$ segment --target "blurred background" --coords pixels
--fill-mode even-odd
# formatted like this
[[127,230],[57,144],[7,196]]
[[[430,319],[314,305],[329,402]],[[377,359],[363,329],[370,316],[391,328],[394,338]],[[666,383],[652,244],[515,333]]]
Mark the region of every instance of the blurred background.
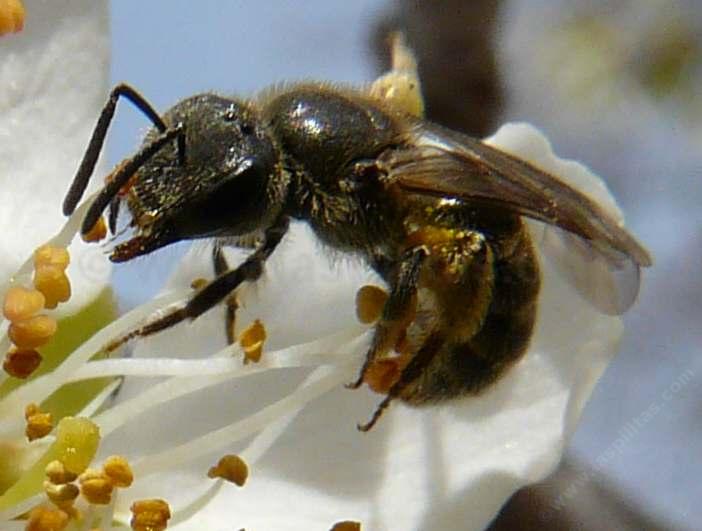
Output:
[[[656,265],[645,272],[639,302],[625,317],[626,330],[622,350],[599,383],[560,469],[547,481],[516,493],[494,523],[493,529],[699,529],[702,423],[702,362],[698,355],[701,346],[702,188],[702,10],[699,0],[573,0],[409,2],[400,0],[319,1],[259,3],[169,0],[112,2],[113,80],[131,82],[160,110],[195,92],[209,90],[246,95],[274,82],[307,78],[359,83],[370,81],[387,65],[386,34],[393,29],[402,29],[417,54],[430,118],[478,137],[490,134],[504,121],[528,121],[545,131],[558,155],[583,161],[606,180],[627,216],[628,227],[651,249]],[[130,307],[151,297],[182,249],[172,248],[151,257],[147,266],[141,261],[115,268],[124,307]],[[112,165],[134,149],[145,129],[144,119],[124,105],[110,134],[109,161]]]

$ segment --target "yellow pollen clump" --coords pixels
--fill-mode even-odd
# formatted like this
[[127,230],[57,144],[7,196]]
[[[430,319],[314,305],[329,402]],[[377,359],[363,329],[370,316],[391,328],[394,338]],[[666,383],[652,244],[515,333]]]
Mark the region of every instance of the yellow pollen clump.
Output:
[[25,16],[25,11],[22,2],[19,0],[0,0],[0,35],[19,32],[23,29]]
[[34,253],[34,265],[35,269],[34,280],[34,287],[43,294],[46,300],[45,307],[51,309],[55,308],[59,303],[67,301],[70,297],[71,293],[70,282],[65,272],[70,262],[70,256],[66,248],[46,244],[37,248]]
[[58,303],[67,301],[71,295],[71,290],[70,281],[67,276],[64,269],[57,265],[47,264],[36,265],[33,281],[35,288],[43,294],[46,300],[45,305],[46,308],[53,309],[57,307]]
[[364,324],[369,324],[373,323],[379,319],[386,301],[388,297],[388,293],[380,287],[372,285],[364,285],[356,292],[356,312],[358,320]]
[[70,262],[70,256],[66,248],[53,246],[48,243],[37,248],[34,253],[34,264],[35,268],[41,265],[51,265],[56,266],[64,270],[67,268]]
[[207,279],[203,278],[200,277],[193,280],[192,281],[190,285],[192,289],[197,290],[199,290],[203,288],[209,283]]
[[31,403],[25,407],[25,415],[26,423],[25,434],[30,442],[48,435],[53,430],[52,417],[50,413],[42,413],[37,405],[38,404]]
[[24,531],[63,531],[68,525],[70,517],[67,513],[59,509],[40,506],[35,508],[31,511]]
[[48,315],[38,315],[33,317],[12,323],[9,328],[8,335],[11,341],[21,350],[34,349],[47,343],[56,332],[57,328],[57,321]]
[[134,501],[130,508],[133,515],[130,524],[134,531],[161,531],[166,529],[168,520],[171,516],[170,507],[164,500],[156,499]]
[[82,239],[87,243],[99,242],[106,237],[107,233],[107,226],[103,216],[101,216],[89,231],[85,234],[81,234]]
[[97,505],[105,505],[110,504],[112,492],[114,488],[113,484],[109,477],[102,471],[89,468],[78,477],[81,494],[89,503]]
[[124,457],[115,455],[107,458],[103,465],[103,472],[110,480],[115,487],[124,488],[129,487],[133,481],[133,474],[130,465]]
[[45,474],[51,483],[58,485],[69,483],[77,479],[77,474],[67,470],[64,464],[58,460],[53,460],[45,467]]
[[207,474],[209,478],[221,478],[233,483],[240,487],[244,485],[248,477],[248,465],[238,456],[229,454],[224,456],[218,461],[217,465],[210,468]]
[[16,349],[14,348],[7,352],[3,364],[3,368],[6,373],[15,378],[24,379],[31,375],[39,366],[42,360],[42,356],[35,350],[31,349]]
[[27,319],[35,315],[45,307],[45,296],[38,290],[15,286],[9,289],[5,296],[3,307],[3,315],[11,322],[19,321]]
[[257,319],[254,323],[245,329],[239,336],[239,343],[245,354],[244,363],[255,362],[253,363],[259,362],[262,354],[262,348],[267,336],[264,325]]
[[359,522],[351,521],[341,521],[334,524],[330,531],[361,531],[361,525]]
[[409,361],[409,356],[397,356],[395,357],[376,360],[368,367],[364,376],[364,382],[375,392],[381,394],[387,394],[391,388],[398,380],[403,369]]
[[50,481],[44,481],[44,490],[49,500],[58,507],[62,509],[66,509],[72,506],[74,501],[78,496],[80,492],[79,487],[72,483],[62,484],[55,484]]

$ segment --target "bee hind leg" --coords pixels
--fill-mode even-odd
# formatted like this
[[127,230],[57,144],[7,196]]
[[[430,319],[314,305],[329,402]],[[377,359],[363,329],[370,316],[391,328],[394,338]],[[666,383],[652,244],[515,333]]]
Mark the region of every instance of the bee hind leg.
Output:
[[354,382],[347,384],[347,388],[356,389],[363,384],[368,370],[376,359],[392,349],[413,319],[416,307],[416,299],[417,285],[422,265],[429,252],[423,245],[406,251],[396,267],[388,298],[384,305],[381,317],[376,326],[373,339],[358,377]]
[[364,424],[357,424],[358,431],[367,432],[372,428],[393,400],[401,396],[402,392],[413,382],[421,376],[445,343],[445,337],[440,333],[434,331],[426,340],[419,350],[401,372],[399,377],[389,390],[386,397],[379,403],[369,421]]

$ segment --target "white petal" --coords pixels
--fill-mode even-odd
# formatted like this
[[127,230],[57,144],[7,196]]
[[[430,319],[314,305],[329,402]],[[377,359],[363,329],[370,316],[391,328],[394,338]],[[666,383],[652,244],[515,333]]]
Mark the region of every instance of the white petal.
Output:
[[[61,202],[80,161],[107,92],[109,47],[108,4],[107,0],[53,1],[28,0],[26,4],[27,19],[22,33],[3,38],[0,50],[0,226],[2,230],[2,244],[0,248],[0,287],[34,249],[53,236],[64,220],[61,210]],[[77,242],[71,247],[72,263],[68,271],[73,285],[73,296],[67,304],[59,307],[62,313],[71,313],[93,299],[106,284],[111,270],[98,247]]]

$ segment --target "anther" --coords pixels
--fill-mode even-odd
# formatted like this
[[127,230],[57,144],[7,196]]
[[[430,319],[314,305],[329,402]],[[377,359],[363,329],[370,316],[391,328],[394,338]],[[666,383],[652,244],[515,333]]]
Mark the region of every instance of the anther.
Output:
[[207,474],[209,478],[221,478],[233,483],[240,487],[244,485],[248,477],[248,465],[238,456],[229,454],[222,457],[215,466],[211,467]]
[[25,421],[26,419],[25,435],[30,442],[48,435],[53,429],[52,417],[50,413],[44,413],[40,411],[38,405],[33,403],[31,403],[25,407]]
[[16,286],[10,288],[5,295],[3,307],[3,314],[10,322],[20,321],[32,317],[45,307],[45,297],[41,292],[35,289],[29,289],[22,287]]
[[265,328],[261,322],[257,318],[254,323],[245,329],[239,336],[239,343],[245,353],[244,363],[255,362],[253,363],[259,362],[262,354],[262,348],[267,336]]
[[46,315],[39,315],[20,321],[11,323],[8,332],[10,340],[21,350],[35,349],[47,343],[55,333],[57,329],[57,323],[55,319]]
[[170,507],[164,500],[157,499],[137,500],[131,505],[130,509],[133,515],[130,524],[134,531],[162,531],[166,529],[167,523],[171,516]]
[[13,348],[7,352],[3,365],[3,370],[8,374],[13,377],[21,379],[25,379],[35,372],[41,363],[42,357],[36,350],[30,349],[21,349]]

